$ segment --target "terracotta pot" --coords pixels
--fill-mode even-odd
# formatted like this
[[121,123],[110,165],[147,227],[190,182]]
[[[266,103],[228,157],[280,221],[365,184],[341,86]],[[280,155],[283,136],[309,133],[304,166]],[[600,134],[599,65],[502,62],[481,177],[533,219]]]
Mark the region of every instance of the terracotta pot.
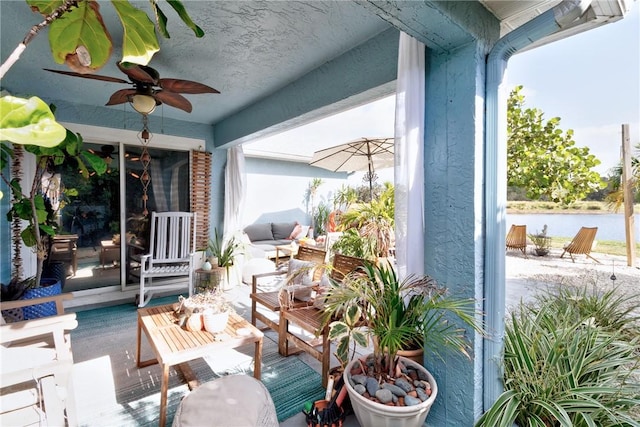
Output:
[[417,363],[422,366],[424,366],[424,359],[423,361],[424,352],[423,348],[417,348],[419,349],[403,350],[399,350],[397,353],[398,356],[401,356],[409,359]]

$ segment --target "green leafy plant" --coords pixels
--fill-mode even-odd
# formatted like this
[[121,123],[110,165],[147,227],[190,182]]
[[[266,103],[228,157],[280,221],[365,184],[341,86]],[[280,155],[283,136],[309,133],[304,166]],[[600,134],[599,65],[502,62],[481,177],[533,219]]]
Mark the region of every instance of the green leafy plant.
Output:
[[231,237],[227,242],[224,242],[222,237],[218,232],[217,228],[214,228],[214,238],[209,240],[207,249],[213,257],[217,258],[218,266],[220,267],[224,267],[228,270],[234,263],[237,250],[240,248],[240,244],[236,241],[235,237]]
[[428,276],[410,276],[403,280],[399,280],[391,264],[381,263],[367,263],[363,270],[350,274],[340,284],[334,282],[326,297],[324,319],[330,326],[330,338],[338,341],[336,356],[344,365],[352,358],[357,344],[366,347],[370,339],[374,340],[374,358],[376,372],[382,374],[386,365],[388,375],[394,376],[397,351],[417,342],[428,347],[437,354],[445,348],[453,349],[469,356],[469,345],[464,328],[449,319],[452,315],[479,332],[483,330],[477,319],[473,300],[453,298],[447,292],[446,288],[439,286],[434,279]]
[[[2,141],[0,155],[0,175],[12,192],[12,206],[6,217],[10,222],[17,218],[27,221],[27,225],[19,234],[21,240],[35,251],[37,259],[36,285],[40,283],[44,261],[47,255],[51,237],[55,236],[58,225],[55,221],[55,213],[50,202],[45,196],[42,186],[43,176],[65,161],[74,161],[83,177],[88,178],[91,171],[101,175],[107,170],[106,162],[98,156],[84,149],[81,135],[70,132],[56,122],[53,112],[43,101],[36,97],[27,100],[10,96],[5,96],[0,99],[0,108],[4,114],[0,121],[0,137]],[[30,190],[23,190],[19,179],[15,177],[11,178],[4,175],[5,167],[15,155],[15,148],[24,146],[24,150],[35,155],[36,166]],[[13,271],[14,280],[20,280],[20,267]],[[19,250],[19,242],[14,242],[15,249]]]
[[[536,426],[640,426],[637,409],[640,405],[640,340],[637,314],[633,315],[625,297],[607,291],[602,299],[599,295],[589,295],[581,291],[564,291],[554,294],[545,294],[535,304],[521,305],[507,324],[504,355],[504,391],[494,404],[477,422],[477,426],[510,427],[514,424]],[[633,324],[634,332],[630,334],[626,324]]]
[[551,241],[550,237],[549,237],[544,234],[528,234],[529,239],[531,240],[534,245],[536,254],[542,256],[548,254],[551,245]]
[[350,228],[343,232],[343,233],[335,242],[332,247],[332,251],[345,255],[364,259],[375,260],[376,258],[376,242],[372,236],[361,236],[356,228]]
[[[66,63],[73,71],[81,73],[92,73],[104,66],[108,62],[113,49],[112,38],[104,23],[98,2],[91,0],[55,0],[51,1],[27,0],[27,4],[33,11],[41,13],[45,19],[30,29],[23,40],[0,68],[0,79],[19,58],[21,53],[35,36],[44,28],[49,27],[49,42],[54,61],[61,64]],[[133,6],[128,0],[121,0],[111,2],[123,28],[122,47],[122,62],[146,65],[161,48],[155,31],[156,25],[161,35],[166,38],[170,37],[167,28],[168,18],[160,7],[158,0],[150,0],[149,4],[156,21],[155,25],[146,12]],[[203,37],[204,31],[193,22],[180,0],[166,1],[197,37]]]
[[539,199],[543,197],[554,202],[569,204],[577,200],[583,199],[589,194],[606,186],[598,173],[593,168],[601,163],[586,147],[577,147],[573,138],[573,130],[569,129],[565,134],[559,128],[561,118],[555,117],[545,121],[543,113],[537,109],[525,108],[525,97],[521,94],[522,86],[516,86],[510,94],[507,109],[508,134],[507,173],[508,185],[527,189],[527,197],[531,199]]
[[316,236],[320,235],[324,235],[326,231],[326,226],[330,213],[329,206],[321,202],[315,209],[313,217],[314,233]]
[[355,228],[362,237],[373,240],[375,249],[375,256],[382,257],[387,257],[395,239],[394,234],[395,221],[394,216],[395,212],[394,191],[393,185],[389,183],[385,183],[384,191],[376,198],[370,202],[352,205],[350,209],[342,214],[338,228],[344,231]]

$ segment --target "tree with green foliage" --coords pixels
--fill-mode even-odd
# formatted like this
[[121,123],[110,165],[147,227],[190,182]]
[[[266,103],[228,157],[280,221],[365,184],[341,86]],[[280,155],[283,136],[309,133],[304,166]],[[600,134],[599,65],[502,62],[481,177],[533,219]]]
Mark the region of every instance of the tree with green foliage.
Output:
[[508,168],[507,172],[508,186],[527,188],[527,198],[536,200],[543,198],[556,202],[567,204],[583,199],[590,193],[604,187],[600,174],[592,169],[601,163],[594,155],[589,153],[589,147],[576,147],[573,138],[573,130],[569,129],[565,133],[559,128],[560,118],[555,117],[545,121],[543,112],[535,108],[525,108],[525,98],[521,91],[523,86],[517,86],[511,93],[508,100]]
[[362,238],[369,238],[373,239],[375,250],[374,256],[379,257],[388,257],[389,249],[392,246],[395,239],[394,232],[395,220],[394,216],[395,208],[395,194],[393,184],[386,182],[380,196],[371,201],[352,205],[350,209],[342,214],[340,220],[339,229],[345,231],[351,228],[356,228]]
[[[624,202],[624,187],[622,179],[623,166],[620,164],[613,168],[609,177],[612,185],[612,191],[608,193],[605,200],[610,208],[615,212],[619,211]],[[635,147],[637,155],[631,157],[631,169],[632,175],[631,179],[633,187],[634,199],[635,203],[640,203],[640,142]]]

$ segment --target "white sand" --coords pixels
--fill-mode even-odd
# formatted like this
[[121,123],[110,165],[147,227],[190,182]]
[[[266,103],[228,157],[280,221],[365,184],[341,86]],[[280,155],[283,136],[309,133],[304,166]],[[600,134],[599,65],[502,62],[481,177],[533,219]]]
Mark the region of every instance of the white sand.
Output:
[[[539,257],[530,251],[526,260],[520,251],[507,250],[506,263],[506,302],[508,310],[513,307],[522,299],[527,300],[538,290],[546,290],[549,286],[560,285],[586,285],[598,290],[610,289],[614,286],[619,287],[620,291],[630,295],[640,295],[640,259],[636,259],[636,267],[627,266],[626,256],[615,256],[592,252],[592,256],[601,262],[597,263],[584,255],[574,256],[575,263],[567,253],[561,259],[562,249],[552,249],[547,256]],[[616,281],[611,280],[611,275],[615,274]]]

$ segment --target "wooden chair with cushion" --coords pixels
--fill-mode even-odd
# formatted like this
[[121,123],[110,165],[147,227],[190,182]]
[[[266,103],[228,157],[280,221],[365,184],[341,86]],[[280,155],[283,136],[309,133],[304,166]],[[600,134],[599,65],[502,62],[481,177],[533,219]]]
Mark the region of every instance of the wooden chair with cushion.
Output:
[[[328,337],[329,329],[328,325],[323,325],[323,312],[322,305],[316,305],[300,307],[282,306],[280,312],[279,353],[284,356],[290,355],[289,343],[295,345],[298,349],[311,355],[322,363],[322,376],[323,386],[327,385],[331,351],[330,342]],[[365,265],[365,260],[336,253],[328,276],[335,282],[341,282],[346,275]],[[292,332],[290,326],[294,326],[300,329],[302,333]],[[312,334],[314,338],[304,337],[304,332]]]
[[52,301],[56,303],[57,315],[42,318],[5,323],[0,326],[0,375],[1,393],[0,425],[24,425],[75,426],[77,423],[71,377],[73,362],[69,331],[77,327],[76,313],[64,314],[63,300],[71,298],[71,294],[62,294],[54,296],[24,300],[1,302],[0,310],[14,310],[33,305]]
[[529,258],[526,253],[527,245],[527,238],[526,225],[512,225],[506,237],[506,250],[515,249],[519,250],[524,254],[525,258]]
[[[280,303],[279,298],[280,290],[288,274],[292,273],[288,270],[278,271],[254,275],[252,279],[252,290],[250,295],[252,307],[251,308],[251,322],[256,327],[258,320],[274,331],[279,331],[279,319]],[[313,263],[319,266],[323,265],[326,253],[322,250],[306,246],[300,246],[294,259]],[[316,268],[313,273],[313,281],[319,281],[323,272],[323,268]],[[265,285],[264,281],[271,279],[271,283]],[[307,305],[307,302],[300,302],[300,305]],[[270,316],[270,314],[275,312],[276,316]],[[260,311],[266,309],[266,313]],[[277,278],[281,279],[273,281]]]
[[571,242],[567,244],[563,247],[564,250],[560,257],[562,258],[568,252],[573,262],[575,262],[573,255],[583,254],[595,261],[599,263],[601,262],[590,255],[598,228],[596,227],[581,227],[581,228]]

